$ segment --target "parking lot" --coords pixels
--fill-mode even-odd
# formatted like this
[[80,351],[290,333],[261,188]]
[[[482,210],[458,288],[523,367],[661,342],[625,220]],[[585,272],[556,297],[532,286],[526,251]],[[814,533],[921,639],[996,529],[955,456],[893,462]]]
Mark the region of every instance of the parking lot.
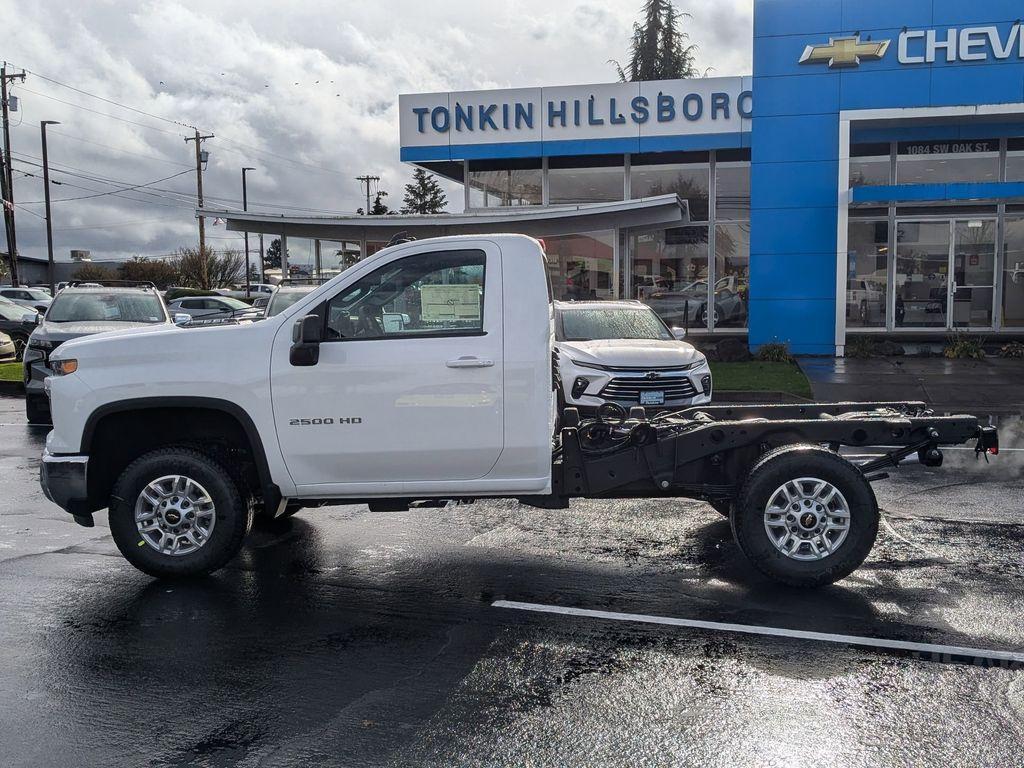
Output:
[[[187,584],[156,582],[131,568],[117,553],[100,513],[94,529],[81,528],[43,498],[37,482],[38,455],[46,432],[25,427],[21,400],[0,397],[0,618],[0,764],[13,766],[92,765],[578,765],[1019,765],[1024,748],[1024,667],[992,660],[995,652],[1023,651],[1024,443],[1019,421],[1007,420],[1001,434],[1005,451],[986,466],[966,450],[949,452],[943,470],[912,465],[875,487],[886,517],[875,551],[861,570],[837,586],[806,593],[767,583],[744,563],[722,518],[707,505],[686,501],[575,502],[571,511],[540,511],[504,501],[445,509],[373,514],[358,506],[311,510],[270,530],[255,530],[241,556],[212,578]],[[498,601],[969,647],[985,651],[974,660],[805,640],[496,607]]]

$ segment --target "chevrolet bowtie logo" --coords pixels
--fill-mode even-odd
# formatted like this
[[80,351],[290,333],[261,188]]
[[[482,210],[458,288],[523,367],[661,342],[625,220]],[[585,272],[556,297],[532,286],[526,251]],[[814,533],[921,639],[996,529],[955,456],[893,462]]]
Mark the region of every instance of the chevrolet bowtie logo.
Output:
[[808,45],[800,60],[799,64],[827,63],[829,68],[842,68],[857,67],[861,61],[878,60],[883,58],[890,44],[890,40],[861,42],[859,35],[851,37],[832,38],[828,45]]

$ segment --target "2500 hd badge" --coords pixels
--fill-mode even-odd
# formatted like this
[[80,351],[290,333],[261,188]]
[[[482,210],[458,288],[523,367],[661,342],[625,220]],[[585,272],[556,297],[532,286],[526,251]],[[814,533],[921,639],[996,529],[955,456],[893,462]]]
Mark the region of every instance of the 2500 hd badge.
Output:
[[341,417],[336,419],[328,417],[326,418],[316,418],[308,419],[304,418],[296,419],[291,419],[288,426],[315,426],[341,424],[348,424],[353,425],[362,423],[361,417]]

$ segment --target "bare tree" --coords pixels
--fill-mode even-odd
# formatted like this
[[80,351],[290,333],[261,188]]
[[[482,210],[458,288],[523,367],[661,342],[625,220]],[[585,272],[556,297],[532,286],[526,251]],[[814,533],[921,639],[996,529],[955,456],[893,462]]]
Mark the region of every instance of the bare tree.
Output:
[[244,258],[238,251],[227,250],[219,254],[209,248],[181,248],[170,262],[176,271],[182,286],[206,290],[227,287],[237,282],[244,274]]

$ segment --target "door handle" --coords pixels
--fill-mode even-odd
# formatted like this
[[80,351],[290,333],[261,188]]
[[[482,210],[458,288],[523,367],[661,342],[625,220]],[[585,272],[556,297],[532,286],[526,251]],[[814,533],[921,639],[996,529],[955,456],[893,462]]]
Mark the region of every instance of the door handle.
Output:
[[461,357],[446,362],[446,366],[453,369],[466,368],[487,368],[495,366],[493,360],[472,357]]

